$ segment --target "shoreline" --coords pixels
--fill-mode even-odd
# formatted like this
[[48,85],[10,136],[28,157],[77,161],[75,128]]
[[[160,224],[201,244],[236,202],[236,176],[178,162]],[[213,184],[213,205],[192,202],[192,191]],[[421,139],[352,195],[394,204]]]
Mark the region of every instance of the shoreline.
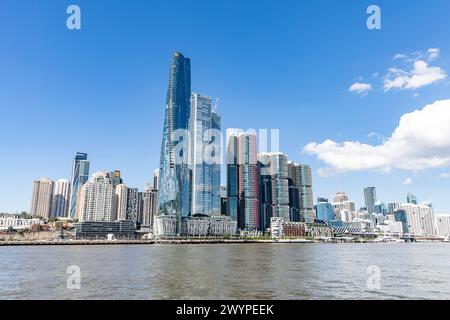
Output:
[[[395,244],[412,243],[407,241],[391,242],[363,241],[354,241],[334,239],[329,241],[298,239],[267,240],[257,239],[206,239],[201,240],[191,239],[157,239],[153,240],[75,240],[37,241],[0,241],[0,247],[15,246],[84,246],[107,245],[172,245],[177,244],[194,245],[209,244],[207,245],[218,244],[300,244],[381,244]],[[419,241],[415,243],[446,243],[442,241]]]

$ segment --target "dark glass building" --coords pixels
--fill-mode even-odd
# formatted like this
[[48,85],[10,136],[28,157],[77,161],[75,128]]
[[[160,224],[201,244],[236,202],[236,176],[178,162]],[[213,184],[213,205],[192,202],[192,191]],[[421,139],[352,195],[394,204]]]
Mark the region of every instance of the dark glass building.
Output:
[[158,215],[173,215],[177,217],[178,224],[177,231],[179,234],[181,226],[181,218],[190,216],[190,185],[189,153],[189,135],[191,82],[190,59],[186,58],[180,53],[176,52],[173,57],[170,67],[169,80],[165,109],[165,114],[162,139],[159,176],[158,184]]
[[68,217],[73,219],[77,218],[77,207],[78,193],[81,187],[88,181],[89,177],[89,162],[87,159],[88,155],[86,153],[82,153],[76,152],[75,156],[73,161],[71,179],[70,184],[70,197],[69,212]]

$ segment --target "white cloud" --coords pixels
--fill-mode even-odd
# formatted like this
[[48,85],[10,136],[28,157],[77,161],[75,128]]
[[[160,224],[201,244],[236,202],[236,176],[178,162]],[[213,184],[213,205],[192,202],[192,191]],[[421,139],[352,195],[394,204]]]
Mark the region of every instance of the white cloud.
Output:
[[440,176],[441,178],[445,178],[446,179],[450,178],[450,173],[441,173]]
[[439,67],[429,67],[427,63],[422,60],[414,61],[414,65],[412,70],[408,71],[396,68],[390,68],[387,76],[385,76],[384,83],[384,87],[385,91],[392,89],[410,89],[414,90],[441,80],[447,77],[446,72]]
[[440,54],[440,49],[438,48],[430,48],[429,50],[428,48],[427,54],[428,52],[428,57],[429,61],[432,61],[438,58]]
[[364,94],[371,90],[372,90],[372,85],[367,83],[357,82],[353,84],[352,84],[349,89],[350,92],[355,92],[359,94]]
[[396,54],[393,59],[395,60],[402,59],[407,59],[408,57],[407,55],[403,54]]
[[389,138],[385,141],[378,145],[365,144],[358,141],[348,141],[340,143],[328,139],[321,143],[311,142],[302,149],[308,154],[314,155],[329,167],[321,168],[321,172],[339,172],[374,170],[386,173],[395,168],[414,171],[418,171],[430,168],[449,167],[450,163],[450,110],[450,100],[441,100],[410,113],[404,114],[401,118],[398,126]]
[[408,177],[409,178],[407,178],[403,181],[403,185],[409,185],[413,184],[413,180],[412,179]]

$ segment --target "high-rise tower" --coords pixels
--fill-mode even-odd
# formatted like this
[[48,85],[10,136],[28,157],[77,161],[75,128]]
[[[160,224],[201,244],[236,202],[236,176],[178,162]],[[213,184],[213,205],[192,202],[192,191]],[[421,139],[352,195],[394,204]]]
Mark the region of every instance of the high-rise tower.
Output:
[[190,213],[190,171],[188,166],[189,154],[189,133],[191,85],[190,59],[186,58],[180,53],[176,52],[173,57],[170,67],[169,80],[165,109],[165,114],[162,139],[158,185],[158,215],[167,215],[176,216],[178,221],[177,232],[180,232],[181,217],[187,217]]
[[376,188],[374,187],[367,187],[363,189],[365,190],[364,191],[365,205],[367,210],[369,214],[371,214],[375,212],[375,202],[377,202]]
[[221,211],[220,199],[220,115],[213,109],[211,98],[197,93],[193,93],[191,101],[191,122],[190,126],[192,171],[192,206],[191,215],[195,214],[211,216],[219,216]]
[[89,177],[89,162],[87,159],[87,153],[79,153],[77,152],[74,158],[72,169],[71,181],[70,186],[70,192],[69,217],[75,219],[77,215],[77,207],[78,193],[80,188],[88,181]]
[[60,179],[56,181],[54,186],[53,195],[51,215],[53,217],[66,217],[68,208],[69,198],[69,181],[66,179]]
[[256,134],[252,133],[245,133],[243,132],[238,135],[238,142],[239,194],[240,197],[239,202],[240,203],[239,207],[238,224],[239,228],[246,230],[256,230],[260,227],[259,204],[259,176],[257,160],[257,155]]
[[53,190],[54,184],[52,180],[44,178],[45,179],[38,179],[33,182],[33,188],[31,210],[31,215],[34,217],[41,217],[45,219],[49,218],[51,211],[52,200]]

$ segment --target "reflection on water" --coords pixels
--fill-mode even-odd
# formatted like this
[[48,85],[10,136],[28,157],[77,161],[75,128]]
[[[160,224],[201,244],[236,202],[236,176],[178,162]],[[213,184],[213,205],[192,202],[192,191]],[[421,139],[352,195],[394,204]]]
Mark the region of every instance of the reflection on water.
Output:
[[[73,246],[0,247],[0,299],[6,299],[398,299],[423,298],[450,299],[450,244],[438,243],[417,244],[271,244],[215,245]],[[70,290],[66,288],[67,275],[66,270],[69,265],[78,265],[81,269],[81,290]],[[367,268],[373,264],[381,268],[381,290],[369,290],[366,285],[368,277]]]

